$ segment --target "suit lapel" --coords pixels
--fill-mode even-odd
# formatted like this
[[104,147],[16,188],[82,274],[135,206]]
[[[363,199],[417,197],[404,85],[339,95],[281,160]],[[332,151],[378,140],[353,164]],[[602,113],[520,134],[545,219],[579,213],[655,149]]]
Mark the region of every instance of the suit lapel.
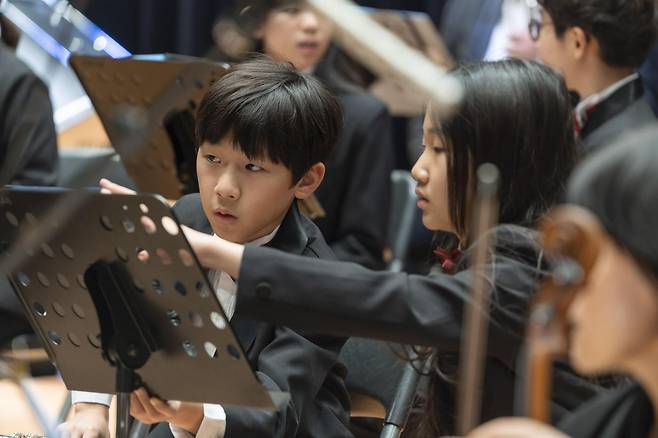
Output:
[[614,117],[622,112],[639,99],[643,97],[644,93],[642,81],[639,77],[625,85],[603,101],[598,104],[590,111],[589,115],[580,135],[584,139],[590,135]]
[[[301,255],[306,247],[309,239],[303,227],[301,214],[298,210],[296,202],[293,203],[283,220],[280,227],[275,236],[266,246],[273,248],[292,254]],[[260,330],[269,325],[269,324],[241,318],[237,307],[236,312],[231,321],[231,325],[244,351],[248,353],[255,341]]]
[[303,226],[301,213],[299,212],[296,201],[293,203],[282,222],[278,231],[274,237],[266,246],[277,249],[290,254],[299,255],[303,254],[306,247],[309,242],[309,238]]

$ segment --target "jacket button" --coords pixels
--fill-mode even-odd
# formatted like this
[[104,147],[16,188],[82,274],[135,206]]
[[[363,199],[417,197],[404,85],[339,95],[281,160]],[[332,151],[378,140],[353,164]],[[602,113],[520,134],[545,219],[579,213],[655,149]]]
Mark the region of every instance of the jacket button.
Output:
[[262,300],[266,300],[270,298],[272,291],[271,285],[267,282],[261,282],[256,286],[255,291],[257,297]]

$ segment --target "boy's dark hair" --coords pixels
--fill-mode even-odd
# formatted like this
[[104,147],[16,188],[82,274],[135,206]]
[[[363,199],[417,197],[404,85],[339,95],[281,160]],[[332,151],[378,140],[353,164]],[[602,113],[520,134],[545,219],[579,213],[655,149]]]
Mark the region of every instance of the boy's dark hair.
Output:
[[235,148],[240,149],[249,159],[268,159],[275,163],[280,163],[290,169],[294,182],[298,181],[313,165],[326,160],[332,151],[342,128],[342,110],[337,100],[318,80],[307,74],[297,72],[290,63],[280,63],[264,56],[259,56],[236,65],[225,75],[213,84],[203,98],[196,114],[195,131],[197,149],[204,141],[215,144],[225,138],[230,137]]
[[599,44],[601,57],[607,65],[621,67],[639,67],[644,61],[656,41],[655,0],[539,0],[539,2],[551,18],[554,24],[556,35],[560,36],[568,29],[572,27],[580,27],[589,35],[595,37]]

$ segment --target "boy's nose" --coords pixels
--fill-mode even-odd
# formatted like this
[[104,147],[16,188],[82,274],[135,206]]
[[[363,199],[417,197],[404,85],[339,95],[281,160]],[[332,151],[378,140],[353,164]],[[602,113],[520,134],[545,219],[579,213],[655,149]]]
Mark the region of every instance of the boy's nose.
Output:
[[237,183],[234,178],[228,175],[223,175],[225,176],[220,177],[216,185],[215,189],[215,193],[221,197],[228,199],[235,200],[239,199],[240,195],[240,191]]
[[307,32],[314,32],[318,30],[319,26],[319,18],[315,12],[308,10],[301,12],[300,16],[301,28]]

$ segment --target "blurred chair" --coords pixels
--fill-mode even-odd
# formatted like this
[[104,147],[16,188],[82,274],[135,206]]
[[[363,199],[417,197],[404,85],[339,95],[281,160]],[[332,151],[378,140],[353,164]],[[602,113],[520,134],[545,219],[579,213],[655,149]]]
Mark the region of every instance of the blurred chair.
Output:
[[[353,337],[348,340],[341,352],[340,358],[349,371],[346,382],[352,401],[352,418],[365,417],[383,420],[382,437],[397,437],[404,428],[421,376],[418,370],[424,370],[425,364],[406,360],[409,356],[414,357],[409,348],[380,341]],[[396,170],[391,173],[392,187],[391,208],[388,233],[388,242],[385,258],[389,271],[400,272],[404,269],[413,229],[419,211],[416,207],[415,182],[408,171]]]
[[42,405],[29,387],[28,381],[36,374],[35,370],[41,368],[51,368],[50,360],[46,352],[41,346],[39,339],[33,334],[22,334],[17,336],[9,343],[0,344],[0,379],[8,379],[19,387],[34,415],[47,436],[57,436],[56,426],[65,420],[71,408],[71,396],[69,392],[59,411],[57,418],[50,419]]
[[416,203],[417,199],[415,192],[416,183],[409,171],[399,170],[394,170],[391,174],[392,189],[391,200],[391,211],[389,217],[387,237],[388,244],[385,253],[385,259],[387,263],[388,270],[392,272],[401,272],[405,265],[410,243],[415,220],[419,213]]
[[129,177],[119,157],[112,148],[91,148],[82,148],[66,149],[60,150],[60,178],[59,185],[68,188],[76,188],[97,187],[100,178],[107,178],[120,185],[134,189],[136,188],[134,181]]

